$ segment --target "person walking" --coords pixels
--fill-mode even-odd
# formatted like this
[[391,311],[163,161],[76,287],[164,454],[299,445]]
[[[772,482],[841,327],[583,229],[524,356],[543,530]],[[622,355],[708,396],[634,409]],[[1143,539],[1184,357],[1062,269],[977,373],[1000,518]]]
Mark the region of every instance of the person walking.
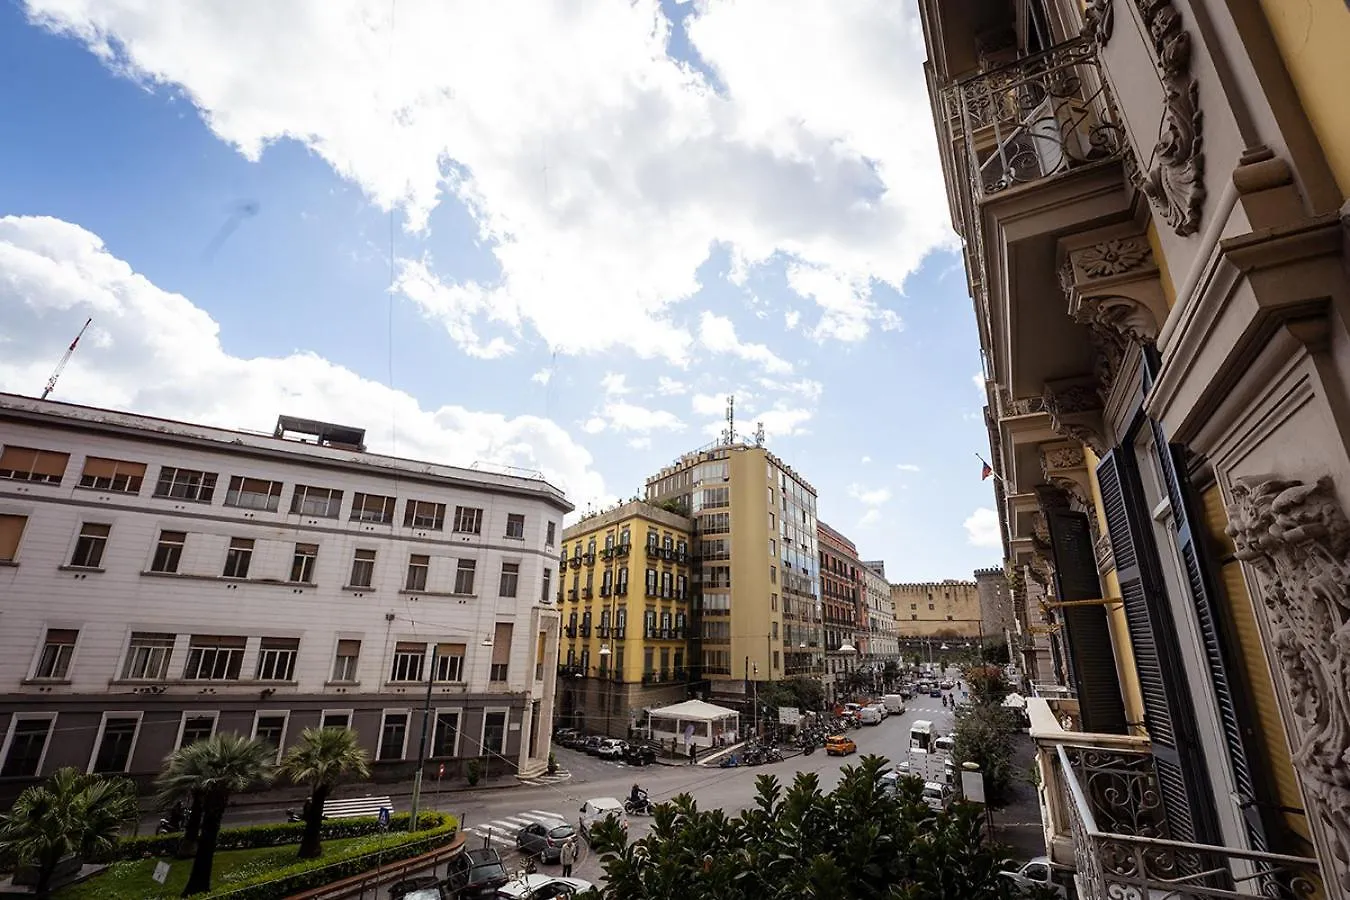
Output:
[[573,866],[578,856],[578,852],[576,838],[570,838],[565,842],[560,852],[560,861],[562,865],[562,877],[570,877],[572,874]]
[[689,754],[689,764],[691,765],[695,764],[697,749],[696,744],[690,740],[688,756]]

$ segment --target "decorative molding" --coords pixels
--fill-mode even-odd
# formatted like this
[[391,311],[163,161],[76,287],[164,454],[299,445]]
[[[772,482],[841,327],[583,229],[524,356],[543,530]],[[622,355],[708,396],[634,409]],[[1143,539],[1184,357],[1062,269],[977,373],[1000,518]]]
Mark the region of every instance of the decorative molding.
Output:
[[1286,724],[1309,809],[1308,821],[1326,842],[1334,859],[1325,861],[1325,871],[1336,874],[1342,892],[1350,893],[1350,525],[1327,477],[1312,483],[1266,475],[1239,477],[1233,485],[1227,532],[1235,542],[1237,558],[1251,566],[1258,576],[1260,600],[1256,607],[1265,617],[1267,643],[1287,704]]
[[[1046,484],[1058,489],[1067,497],[1069,507],[1075,511],[1091,514],[1093,509],[1090,484],[1085,462],[1085,453],[1081,444],[1071,441],[1059,443],[1043,444],[1039,446],[1042,477]],[[1041,498],[1038,491],[1038,503]]]
[[1118,239],[1110,239],[1091,246],[1073,255],[1073,266],[1090,279],[1121,274],[1153,263],[1152,250],[1146,238],[1142,235]]
[[1082,445],[1066,443],[1067,444],[1041,445],[1041,460],[1043,473],[1049,478],[1053,470],[1085,468],[1086,458]]
[[1105,46],[1112,38],[1114,23],[1113,0],[1088,0],[1087,6],[1084,12],[1084,26],[1081,34],[1094,40],[1101,46]]
[[1198,83],[1191,71],[1192,53],[1191,39],[1172,0],[1134,0],[1157,55],[1159,73],[1164,90],[1165,114],[1159,139],[1152,150],[1147,171],[1135,168],[1134,182],[1159,211],[1160,216],[1180,235],[1185,236],[1198,232],[1206,192],[1204,187],[1203,114],[1200,108]]
[[1115,568],[1114,554],[1109,532],[1100,531],[1094,543],[1094,553],[1099,576],[1104,578],[1107,573]]
[[1100,457],[1109,450],[1102,431],[1102,401],[1099,395],[1097,378],[1090,376],[1085,378],[1066,379],[1046,382],[1043,391],[1046,410],[1050,417],[1052,430],[1063,437],[1078,441],[1088,446]]

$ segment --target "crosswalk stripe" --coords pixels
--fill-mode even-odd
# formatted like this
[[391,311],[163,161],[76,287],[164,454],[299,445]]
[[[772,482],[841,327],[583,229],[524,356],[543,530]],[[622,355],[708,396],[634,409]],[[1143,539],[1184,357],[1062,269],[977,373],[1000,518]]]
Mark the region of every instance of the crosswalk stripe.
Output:
[[555,814],[530,812],[526,813],[517,813],[516,816],[536,823],[547,824],[563,821],[562,817]]
[[543,816],[557,819],[565,821],[564,817],[556,813],[535,809],[530,811],[531,812]]

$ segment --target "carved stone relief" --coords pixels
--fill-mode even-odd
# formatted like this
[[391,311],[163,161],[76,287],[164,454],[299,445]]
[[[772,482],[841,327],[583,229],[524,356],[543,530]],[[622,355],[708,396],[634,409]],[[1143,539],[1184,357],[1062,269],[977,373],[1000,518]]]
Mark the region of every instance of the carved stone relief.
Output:
[[1052,430],[1063,437],[1077,441],[1088,446],[1099,456],[1104,455],[1108,448],[1103,436],[1102,421],[1102,401],[1099,395],[1097,379],[1090,377],[1046,382],[1043,394],[1046,411],[1050,417]]
[[1113,0],[1089,0],[1085,9],[1083,35],[1092,38],[1099,44],[1104,45],[1111,39],[1114,23]]
[[1325,871],[1334,872],[1342,892],[1350,892],[1350,526],[1327,478],[1311,483],[1274,476],[1247,476],[1234,483],[1227,530],[1237,547],[1237,557],[1255,570],[1260,584],[1258,611],[1264,614],[1270,651],[1288,701],[1290,741],[1309,807],[1309,820],[1323,836],[1334,858],[1326,862]]

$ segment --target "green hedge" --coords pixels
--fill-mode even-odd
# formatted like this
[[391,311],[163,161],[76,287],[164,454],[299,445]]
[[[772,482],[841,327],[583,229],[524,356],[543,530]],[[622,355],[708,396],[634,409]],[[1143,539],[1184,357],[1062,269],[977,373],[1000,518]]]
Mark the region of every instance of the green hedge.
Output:
[[[299,843],[305,827],[304,822],[282,823],[247,826],[221,830],[216,850],[253,849]],[[173,855],[182,837],[181,833],[162,835],[148,835],[120,840],[111,850],[94,861],[107,862]],[[378,831],[378,817],[370,816],[324,821],[321,832],[323,841],[365,836]],[[398,813],[391,817],[390,832],[406,832],[410,813]],[[445,818],[437,813],[423,813],[418,816],[422,829],[435,828]]]

